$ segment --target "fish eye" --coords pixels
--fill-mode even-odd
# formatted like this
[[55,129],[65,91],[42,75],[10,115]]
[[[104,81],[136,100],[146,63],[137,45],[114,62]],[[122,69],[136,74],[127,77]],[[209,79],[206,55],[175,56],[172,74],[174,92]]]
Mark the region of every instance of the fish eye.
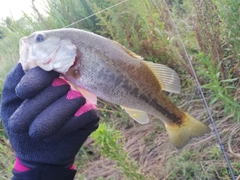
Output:
[[42,34],[37,34],[35,38],[35,41],[38,43],[42,42],[44,39],[44,35]]

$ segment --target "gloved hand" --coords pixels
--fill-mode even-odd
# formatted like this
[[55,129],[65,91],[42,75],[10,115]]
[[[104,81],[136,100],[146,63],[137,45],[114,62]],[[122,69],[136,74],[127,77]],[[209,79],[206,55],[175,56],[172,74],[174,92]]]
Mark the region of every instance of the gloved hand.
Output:
[[53,71],[47,72],[37,67],[30,70],[25,73],[22,69],[21,63],[16,65],[6,76],[2,92],[1,117],[12,147],[15,151],[16,159],[14,171],[17,180],[17,171],[31,170],[42,168],[45,170],[43,174],[51,179],[51,171],[54,171],[54,168],[61,169],[56,171],[61,179],[66,179],[72,173],[74,177],[75,172],[64,172],[73,165],[75,156],[84,142],[91,133],[97,129],[98,125],[99,117],[94,105],[87,103],[85,99],[79,92],[72,90],[68,83],[59,77],[58,73]]

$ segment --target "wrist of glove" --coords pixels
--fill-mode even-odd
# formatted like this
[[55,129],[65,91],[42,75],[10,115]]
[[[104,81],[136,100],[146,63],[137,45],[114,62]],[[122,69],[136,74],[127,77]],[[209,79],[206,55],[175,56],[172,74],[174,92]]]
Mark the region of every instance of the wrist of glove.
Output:
[[[12,180],[41,180],[45,179],[50,180],[73,180],[76,173],[76,170],[73,168],[68,168],[45,164],[44,165],[40,165],[33,169],[30,169],[22,165],[19,159],[17,157],[16,159],[15,166],[13,170],[13,176]],[[22,171],[18,171],[21,170],[22,168]],[[17,164],[17,169],[16,167]]]
[[72,90],[68,83],[59,77],[59,74],[53,71],[47,72],[37,67],[32,69],[25,73],[20,63],[15,68],[14,67],[6,77],[2,92],[2,99],[1,112],[2,120],[12,146],[15,151],[16,156],[20,161],[22,165],[32,169],[45,166],[55,166],[67,168],[71,167],[74,161],[75,156],[86,139],[98,126],[99,117],[94,105],[87,103],[85,99],[78,91]]

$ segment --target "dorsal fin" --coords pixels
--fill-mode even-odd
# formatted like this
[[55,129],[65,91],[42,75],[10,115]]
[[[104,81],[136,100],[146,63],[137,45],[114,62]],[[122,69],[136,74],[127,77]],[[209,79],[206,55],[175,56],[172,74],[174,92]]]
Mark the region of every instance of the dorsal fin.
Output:
[[161,64],[157,64],[152,62],[144,61],[144,62],[152,71],[155,75],[159,81],[161,85],[162,89],[169,92],[180,93],[181,89],[180,79],[177,73],[172,69],[166,66]]
[[119,46],[125,51],[126,51],[126,53],[133,57],[138,59],[143,60],[143,58],[142,57],[127,49],[127,48],[115,41],[112,42],[114,42]]
[[123,106],[121,106],[122,108],[123,109],[135,120],[141,124],[147,124],[149,122],[149,118],[146,112],[130,108]]

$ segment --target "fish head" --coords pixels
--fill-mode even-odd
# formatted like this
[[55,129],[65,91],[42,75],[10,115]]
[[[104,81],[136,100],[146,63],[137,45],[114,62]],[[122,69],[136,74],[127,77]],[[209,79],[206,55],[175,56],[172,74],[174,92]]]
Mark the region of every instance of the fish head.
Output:
[[77,49],[75,45],[71,41],[69,37],[69,39],[62,34],[52,31],[37,31],[26,37],[21,38],[19,42],[19,48],[20,58],[19,62],[22,64],[24,71],[32,68],[38,66],[47,71],[55,70],[56,71],[63,74],[67,72],[70,67],[74,64],[75,58],[77,54]]

